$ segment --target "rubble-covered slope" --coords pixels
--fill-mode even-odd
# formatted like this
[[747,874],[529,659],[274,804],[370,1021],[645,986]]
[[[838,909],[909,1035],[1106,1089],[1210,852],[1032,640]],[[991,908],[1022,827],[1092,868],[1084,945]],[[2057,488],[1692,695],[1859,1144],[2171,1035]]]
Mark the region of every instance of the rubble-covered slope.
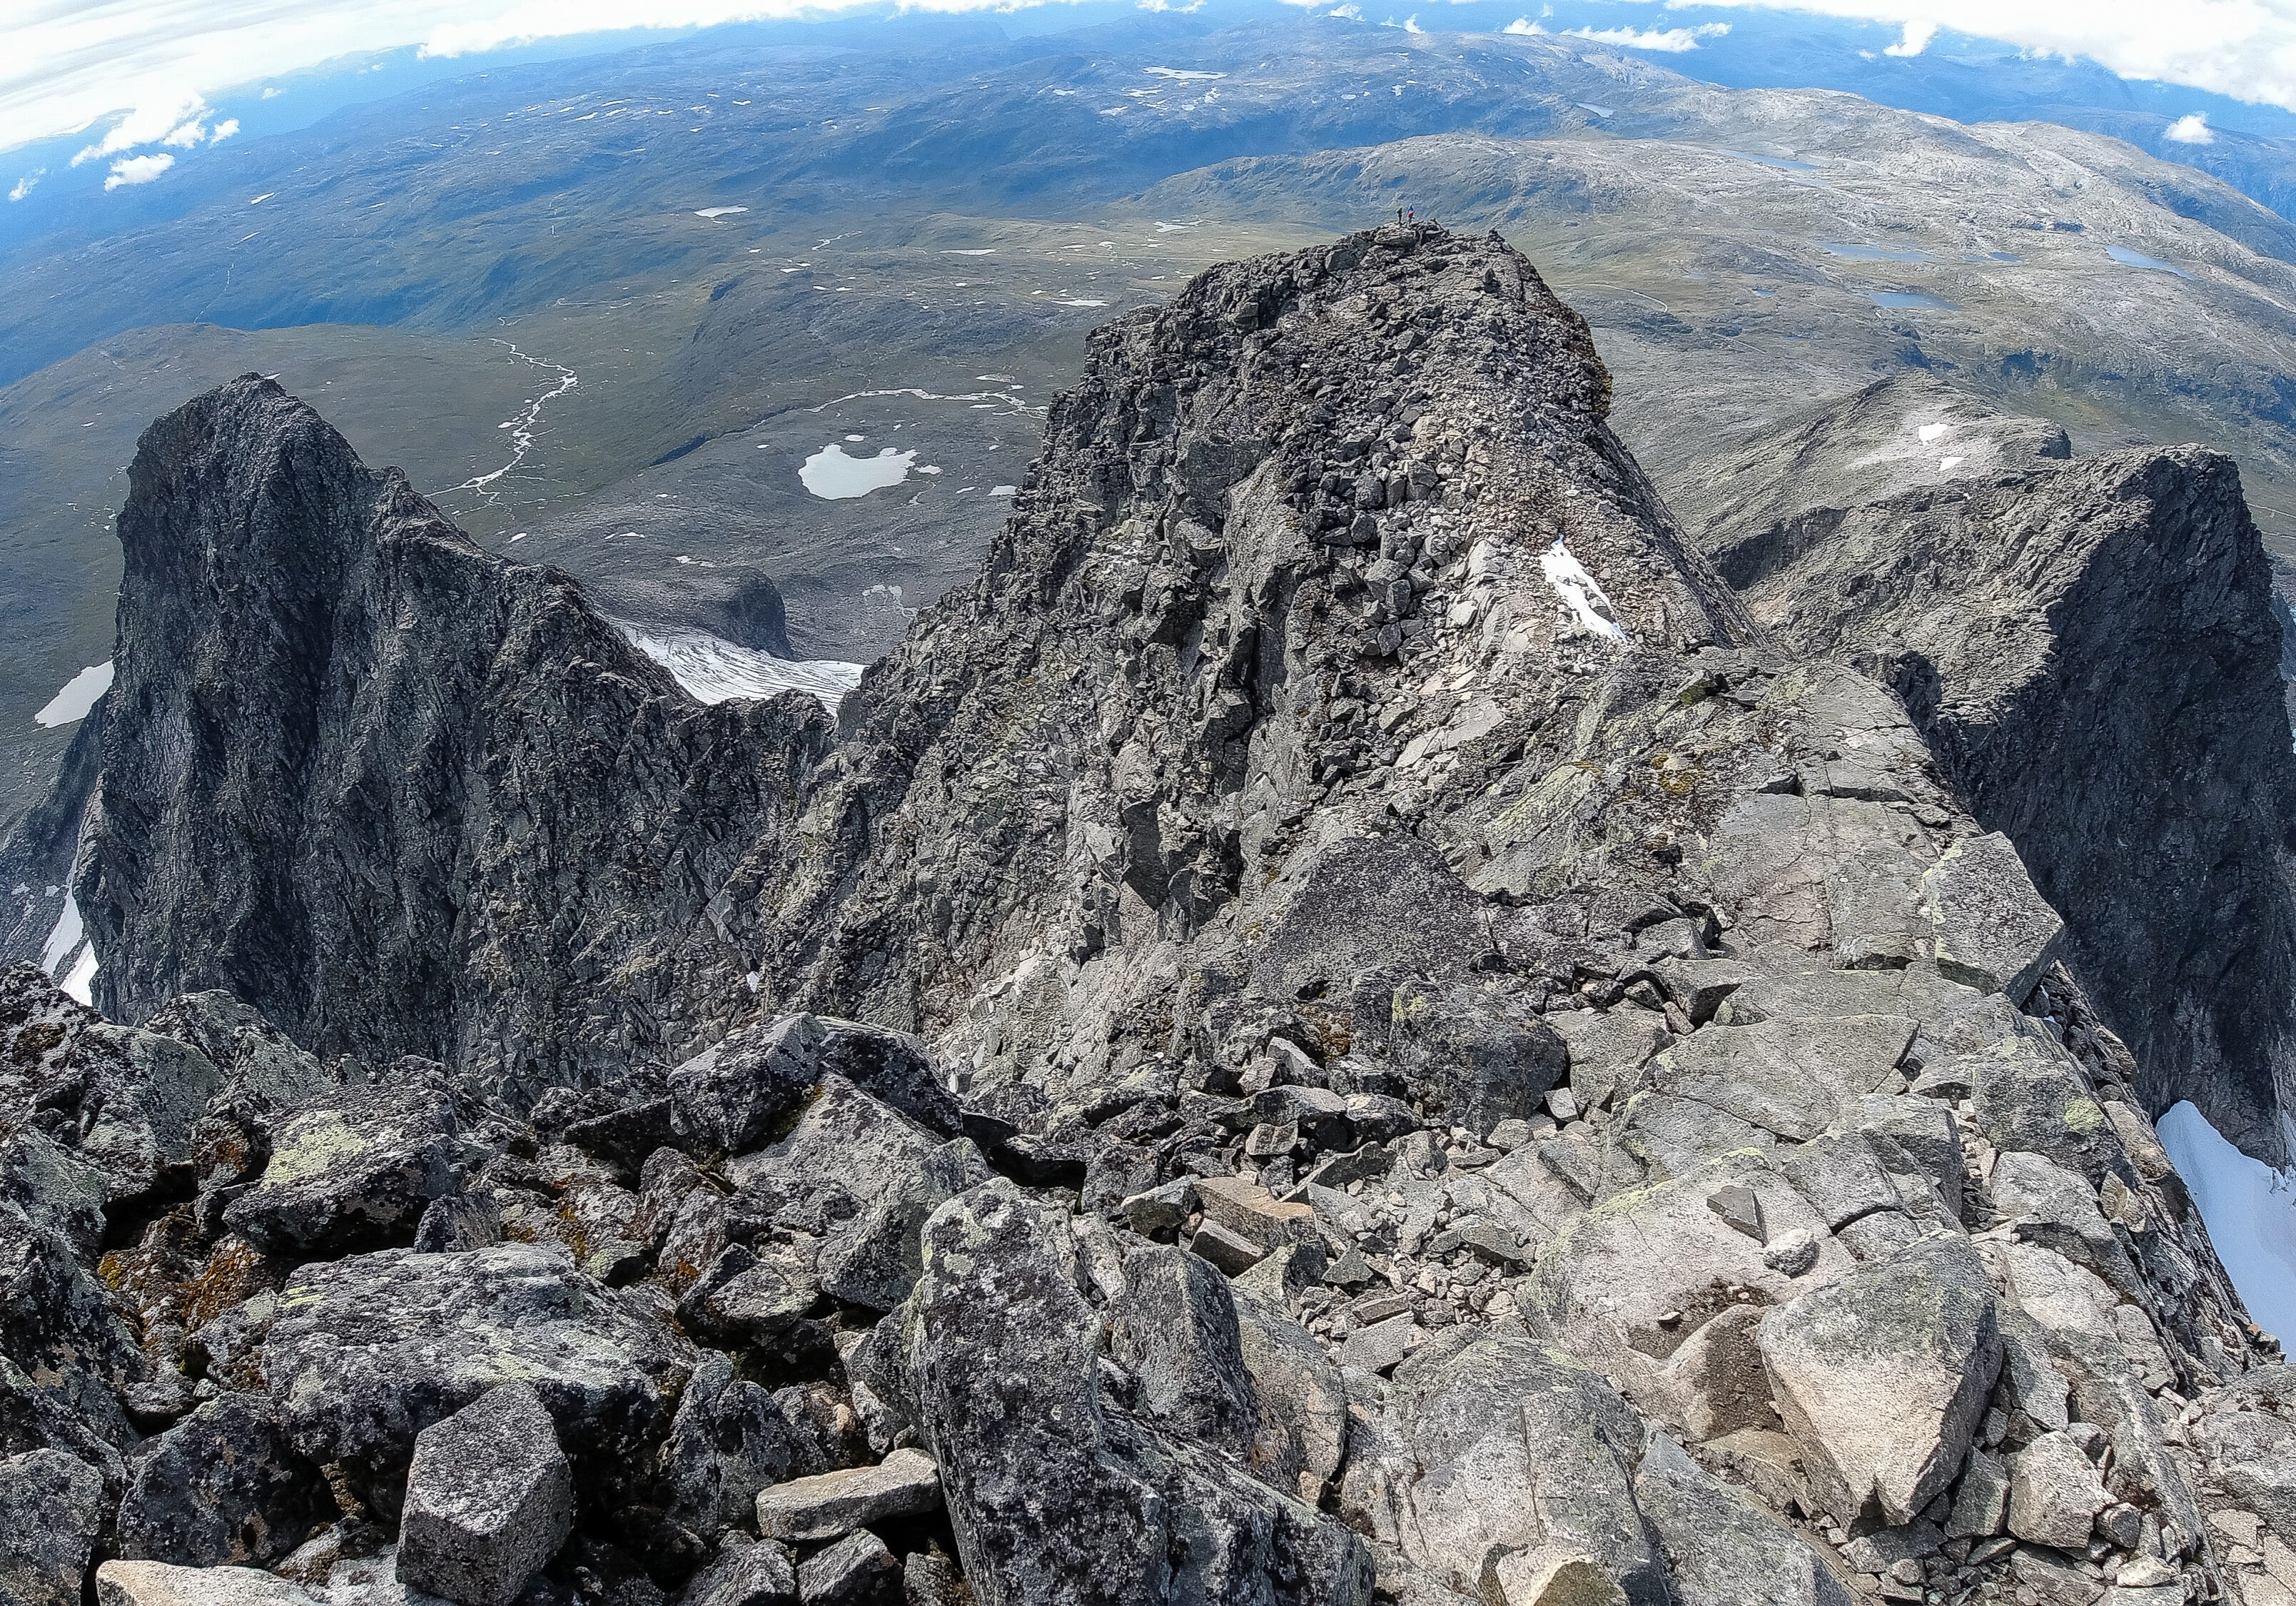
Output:
[[1693,471],[1710,489],[1703,543],[1781,646],[1855,661],[1897,689],[1978,820],[2009,835],[2068,925],[2068,957],[2099,1008],[2136,1055],[2139,1093],[2153,1114],[2188,1098],[2250,1152],[2284,1160],[2291,1143],[2283,1112],[2296,1092],[2296,765],[2290,751],[2271,577],[2229,459],[2199,448],[2126,452],[2063,463],[2062,437],[2040,420],[2005,418],[1939,386],[1875,386]]
[[[1103,330],[979,584],[935,608],[846,705],[836,742],[748,726],[727,766],[800,766],[786,807],[726,857],[689,970],[659,971],[663,1020],[704,1020],[731,995],[751,1017],[702,1053],[529,1097],[485,1053],[385,1061],[315,1053],[222,992],[189,995],[111,1026],[22,965],[0,975],[0,1584],[67,1606],[90,1573],[106,1606],[398,1606],[410,1587],[472,1606],[1177,1602],[1631,1603],[2272,1601],[2296,1525],[2296,1425],[2276,1344],[2247,1323],[2138,1099],[2139,1064],[2105,1025],[2012,840],[1974,821],[1898,696],[1854,666],[1766,641],[1607,433],[1607,381],[1578,321],[1499,240],[1390,229],[1204,275],[1170,307]],[[538,1032],[578,1033],[549,954],[533,951]],[[572,784],[551,766],[562,708],[525,729],[537,793]],[[115,690],[106,754],[164,747]],[[692,923],[627,897],[631,953]],[[99,828],[149,771],[107,763]],[[361,869],[420,896],[380,850]],[[209,406],[279,405],[244,385]]]

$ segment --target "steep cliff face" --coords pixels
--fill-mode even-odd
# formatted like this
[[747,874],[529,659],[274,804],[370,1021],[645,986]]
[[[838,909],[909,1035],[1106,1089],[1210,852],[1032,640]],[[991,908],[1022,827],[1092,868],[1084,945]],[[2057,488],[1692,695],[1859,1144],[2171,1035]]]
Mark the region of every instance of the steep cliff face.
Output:
[[466,1065],[526,1093],[702,1039],[726,1023],[679,1013],[692,943],[709,938],[704,910],[731,858],[787,824],[798,777],[828,744],[826,722],[807,699],[702,709],[624,641],[562,573],[507,565],[480,552],[394,473],[369,471],[314,412],[251,375],[160,419],[141,442],[119,529],[126,556],[119,655],[78,883],[79,905],[102,957],[97,1000],[115,1018],[138,1021],[177,992],[228,989],[321,1053],[351,1053],[378,1063],[411,1051]]
[[[702,712],[626,651],[562,578],[489,561],[276,391],[243,381],[162,422],[138,458],[121,662],[78,889],[142,1028],[108,1026],[23,966],[0,974],[3,1399],[20,1400],[0,1498],[62,1537],[21,1565],[62,1602],[95,1559],[109,1601],[221,1606],[275,1586],[224,1561],[298,1576],[329,1606],[437,1580],[464,1604],[882,1600],[1050,1603],[1488,1606],[2041,1600],[2162,1606],[2267,1584],[2251,1539],[2296,1505],[2296,1435],[2273,1340],[2249,1323],[2138,1102],[2143,1075],[2010,837],[1985,829],[1905,702],[1849,661],[1767,638],[1617,447],[1587,329],[1504,242],[1398,228],[1220,269],[1100,332],[979,582],[932,609],[827,725],[799,701]],[[286,1031],[221,991],[158,1002],[164,987],[226,970]]]
[[[2026,453],[1971,444],[2042,438],[2046,425],[1892,405],[1877,413],[1871,392],[1793,434],[1826,437],[1834,471],[1796,480],[1777,440],[1758,444],[1710,472],[1742,488],[1716,507],[1706,544],[1775,638],[1795,650],[1856,660],[1897,689],[1979,821],[2010,836],[2069,926],[2068,959],[2140,1064],[2139,1089],[2153,1113],[2189,1098],[2249,1151],[2280,1161],[2290,1151],[2284,1111],[2296,1097],[2296,765],[2291,756],[2270,572],[2229,459],[2197,448],[2122,453],[2047,467]],[[1965,453],[1976,471],[1935,474],[1932,463]]]

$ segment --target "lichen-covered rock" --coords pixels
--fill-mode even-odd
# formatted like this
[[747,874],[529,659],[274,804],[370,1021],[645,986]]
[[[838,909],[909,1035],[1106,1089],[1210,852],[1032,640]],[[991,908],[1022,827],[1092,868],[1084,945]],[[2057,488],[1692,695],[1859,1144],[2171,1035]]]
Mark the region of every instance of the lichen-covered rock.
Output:
[[370,1085],[348,1084],[322,1094],[280,1119],[271,1135],[269,1158],[258,1181],[224,1209],[224,1223],[268,1252],[293,1256],[329,1256],[392,1242],[409,1242],[427,1205],[455,1189],[463,1160],[462,1113],[443,1067],[404,1058]]
[[284,1558],[338,1513],[319,1470],[295,1452],[273,1418],[271,1402],[261,1394],[232,1393],[204,1405],[144,1448],[137,1461],[117,1520],[120,1556],[193,1567],[268,1566]]
[[1548,1092],[1569,1077],[1570,1056],[1562,1039],[1525,997],[1489,984],[1457,983],[1443,988],[1409,986],[1398,989],[1394,998],[1394,1060],[1416,1095],[1447,1125],[1460,1125],[1483,1135],[1505,1118],[1538,1114]]
[[1776,1520],[1718,1483],[1668,1435],[1652,1434],[1635,1475],[1635,1497],[1669,1562],[1677,1606],[1736,1606],[1758,1602],[1768,1606],[1849,1606],[1853,1597],[1810,1547],[1795,1540]]
[[[908,1367],[922,1436],[938,1463],[965,1573],[983,1602],[1213,1602],[1251,1596],[1283,1602],[1367,1602],[1372,1567],[1360,1542],[1332,1520],[1186,1443],[1126,1417],[1102,1397],[1098,1319],[1073,1281],[1066,1235],[1007,1182],[972,1189],[936,1211],[924,1230],[924,1271],[907,1319]],[[1177,1548],[1189,1558],[1178,1569],[1166,1561]]]
[[572,1526],[574,1493],[571,1472],[546,1409],[533,1387],[522,1381],[499,1386],[419,1433],[407,1478],[400,1528],[398,1575],[407,1586],[464,1606],[508,1606],[564,1541]]
[[790,1477],[801,1451],[792,1430],[770,1393],[752,1381],[736,1378],[730,1359],[712,1355],[701,1360],[687,1386],[660,1451],[657,1490],[669,1516],[709,1537],[751,1520],[758,1490]]
[[413,1457],[416,1436],[500,1384],[529,1382],[550,1413],[581,1485],[609,1491],[645,1477],[671,1417],[670,1402],[693,1369],[694,1356],[685,1341],[577,1272],[562,1251],[507,1243],[457,1254],[424,1255],[392,1250],[302,1268],[288,1284],[269,1334],[265,1365],[271,1396],[291,1444],[314,1463],[341,1463],[378,1510],[395,1511],[400,1474]]
[[1863,1266],[1765,1315],[1755,1334],[1781,1418],[1804,1454],[1816,1493],[1826,1510],[1847,1520],[1865,1512],[1870,1501],[1890,1525],[1909,1522],[1960,1471],[2002,1363],[1991,1283],[1967,1241],[1956,1234],[1925,1238],[1890,1259]]
[[102,1508],[103,1479],[85,1462],[55,1450],[43,1448],[0,1457],[0,1601],[10,1606],[78,1606]]

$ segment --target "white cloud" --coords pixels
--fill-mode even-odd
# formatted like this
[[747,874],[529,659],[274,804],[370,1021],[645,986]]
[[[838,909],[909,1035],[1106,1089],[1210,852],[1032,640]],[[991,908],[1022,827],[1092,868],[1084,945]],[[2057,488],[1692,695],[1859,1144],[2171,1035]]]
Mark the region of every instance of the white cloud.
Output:
[[182,149],[188,149],[197,145],[207,138],[206,127],[198,120],[187,121],[167,133],[159,143],[167,146]]
[[1936,24],[1926,20],[1907,20],[1903,24],[1900,41],[1884,47],[1883,54],[1895,57],[1915,57],[1923,53],[1937,32]]
[[[20,0],[5,25],[8,51],[0,53],[0,150],[101,125],[110,127],[82,160],[110,160],[208,116],[207,99],[324,63],[416,45],[430,56],[458,56],[548,37],[627,29],[699,28],[724,22],[784,20],[876,8],[882,0],[656,0],[643,9],[615,0]],[[1878,22],[1902,29],[1901,54],[1940,31],[1965,33],[2056,55],[2087,56],[2127,77],[2152,78],[2296,109],[2296,0],[1793,0],[1782,9]],[[1699,36],[1687,29],[1585,30],[1586,36],[1635,49],[1686,51]],[[902,0],[903,10],[942,12],[1013,9],[1062,0]],[[1764,5],[1764,0],[1668,0],[1670,4]]]
[[8,199],[12,202],[24,200],[45,174],[46,169],[43,168],[23,175],[16,182],[9,193]]
[[283,92],[275,86],[266,86],[261,91],[260,99],[266,100],[279,97]]
[[1727,5],[1797,12],[1889,24],[1908,29],[1903,45],[1912,43],[1911,25],[2002,41],[2046,56],[2088,58],[2124,78],[2164,81],[2296,111],[2296,0],[2177,0],[2165,4],[2116,0],[1794,0],[1782,7],[1767,0],[1668,0],[1669,6]]
[[1731,30],[1728,23],[1710,23],[1693,28],[1642,30],[1623,28],[1603,29],[1583,27],[1554,32],[1527,18],[1520,18],[1505,27],[1504,33],[1521,36],[1570,37],[1619,47],[1679,53],[1696,49],[1698,38],[1726,35]]
[[1422,34],[1427,31],[1417,23],[1415,13],[1406,17],[1403,26],[1406,32],[1414,34]]
[[[75,153],[70,163],[75,168],[89,160],[99,160],[141,145],[157,143],[193,143],[201,136],[196,127],[209,109],[200,94],[177,87],[165,90],[140,102],[98,141]],[[193,130],[189,140],[182,138],[187,129]]]
[[223,119],[215,126],[209,136],[209,143],[218,143],[234,136],[240,130],[240,121],[236,118]]
[[124,185],[140,184],[153,181],[174,165],[176,160],[172,154],[161,152],[139,156],[119,158],[112,162],[103,187],[108,192]]
[[2205,113],[2194,112],[2177,119],[2163,130],[2163,138],[2171,142],[2186,144],[2203,145],[2214,143],[2215,135],[2207,124]]

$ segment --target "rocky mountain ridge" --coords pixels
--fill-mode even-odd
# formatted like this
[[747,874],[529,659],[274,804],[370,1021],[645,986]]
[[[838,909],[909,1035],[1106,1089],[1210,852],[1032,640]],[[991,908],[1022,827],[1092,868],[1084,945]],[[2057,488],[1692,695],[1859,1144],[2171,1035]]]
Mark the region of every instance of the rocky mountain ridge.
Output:
[[[2116,1037],[2072,934],[1895,691],[1836,653],[1769,630],[1676,522],[1605,425],[1611,384],[1578,317],[1498,238],[1392,228],[1204,274],[1176,302],[1102,330],[978,582],[939,604],[828,722],[806,698],[700,710],[554,574],[489,560],[265,381],[240,381],[155,425],[136,463],[120,654],[74,879],[112,1025],[25,966],[7,971],[1,1498],[1,1586],[37,1602],[261,1602],[757,1606],[781,1601],[1578,1602],[2282,1600],[2296,1460],[2276,1345],[2249,1323],[2146,1117],[2175,1081]],[[2036,530],[2100,472],[2222,499],[2213,459],[2165,454],[1988,487]],[[2254,531],[2219,509],[2194,553],[2236,580]]]

